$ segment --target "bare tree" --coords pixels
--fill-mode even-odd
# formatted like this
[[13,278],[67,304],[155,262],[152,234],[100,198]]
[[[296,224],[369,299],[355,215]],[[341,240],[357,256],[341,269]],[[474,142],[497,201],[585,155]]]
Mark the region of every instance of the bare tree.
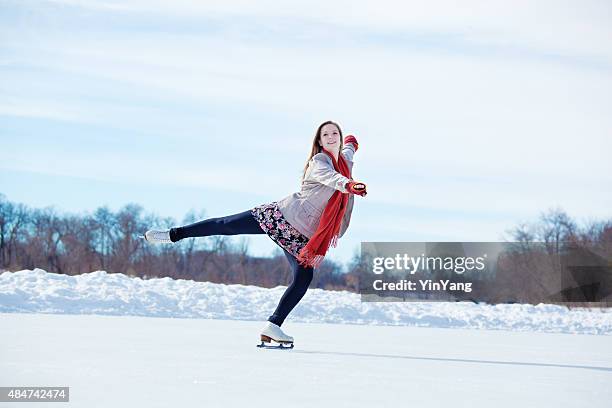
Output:
[[5,195],[0,195],[0,267],[8,269],[21,264],[21,260],[18,259],[18,243],[19,239],[24,237],[27,226],[29,214],[27,207],[22,204],[16,204],[6,201]]
[[99,266],[101,270],[105,270],[109,267],[108,263],[113,251],[113,243],[115,240],[115,227],[116,221],[115,216],[106,205],[96,210],[92,217],[91,227],[93,228],[93,235],[91,244],[93,245],[96,254],[99,261]]
[[140,216],[144,209],[139,205],[133,204],[129,204],[120,209],[116,217],[116,222],[117,234],[112,244],[113,252],[113,264],[112,266],[114,271],[126,273],[129,267],[137,261],[138,252],[142,248],[143,244],[142,240],[138,237],[147,227]]
[[554,209],[550,209],[546,212],[541,214],[537,229],[538,232],[538,236],[546,245],[547,250],[552,254],[559,254],[563,242],[571,241],[575,235],[576,231],[576,225],[564,211],[559,208]]

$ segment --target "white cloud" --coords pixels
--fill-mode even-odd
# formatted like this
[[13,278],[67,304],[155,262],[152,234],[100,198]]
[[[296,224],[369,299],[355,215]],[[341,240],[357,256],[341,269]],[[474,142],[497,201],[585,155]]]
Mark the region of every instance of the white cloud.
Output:
[[564,54],[593,55],[607,56],[609,64],[612,52],[610,48],[612,7],[607,0],[594,0],[578,2],[549,0],[491,0],[487,1],[477,0],[457,2],[452,0],[412,1],[381,0],[374,2],[367,0],[337,1],[296,1],[288,2],[269,0],[253,2],[247,0],[222,2],[191,0],[177,0],[169,2],[163,0],[97,1],[57,0],[52,2],[102,10],[117,11],[178,17],[222,18],[232,16],[265,19],[281,24],[288,18],[309,19],[314,21],[366,30],[386,30],[391,32],[407,29],[428,33],[457,33],[472,41],[483,44],[501,45],[514,45]]

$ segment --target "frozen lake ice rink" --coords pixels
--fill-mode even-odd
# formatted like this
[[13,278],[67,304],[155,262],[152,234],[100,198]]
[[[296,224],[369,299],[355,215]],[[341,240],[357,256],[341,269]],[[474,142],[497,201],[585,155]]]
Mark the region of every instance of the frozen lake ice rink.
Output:
[[[28,313],[1,313],[0,318],[1,337],[0,382],[3,386],[69,386],[71,407],[184,407],[245,406],[252,407],[373,406],[464,407],[493,406],[497,408],[522,406],[545,407],[585,407],[604,405],[612,399],[612,336],[600,335],[420,327],[301,323],[286,321],[282,328],[296,339],[294,350],[269,350],[256,348],[263,321]],[[46,403],[9,403],[2,406],[50,406]]]

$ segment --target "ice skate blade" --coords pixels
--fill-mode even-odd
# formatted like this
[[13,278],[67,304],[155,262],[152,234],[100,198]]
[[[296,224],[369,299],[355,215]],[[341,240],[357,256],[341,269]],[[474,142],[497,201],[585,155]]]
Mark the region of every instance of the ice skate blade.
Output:
[[273,349],[290,349],[294,348],[294,344],[293,343],[289,343],[291,345],[287,346],[283,345],[288,343],[280,343],[278,345],[274,345],[266,344],[266,343],[262,341],[261,344],[257,345],[258,348]]

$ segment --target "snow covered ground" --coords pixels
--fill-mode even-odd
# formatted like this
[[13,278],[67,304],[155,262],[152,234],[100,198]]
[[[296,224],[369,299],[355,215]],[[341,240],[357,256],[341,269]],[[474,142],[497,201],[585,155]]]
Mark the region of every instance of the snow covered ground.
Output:
[[[0,312],[60,313],[65,314],[91,314],[229,319],[265,321],[274,310],[286,287],[282,286],[270,289],[251,286],[218,284],[166,278],[145,280],[120,274],[111,274],[101,271],[74,276],[48,273],[40,269],[0,273]],[[310,289],[288,318],[294,322],[367,324],[451,328],[468,328],[611,335],[612,331],[612,310],[569,309],[563,306],[541,304],[536,306],[515,304],[490,305],[467,302],[361,302],[359,295],[351,292]]]
[[[357,294],[310,290],[282,327],[297,340],[293,350],[268,350],[256,348],[260,329],[285,288],[267,289],[164,279],[140,280],[121,275],[98,272],[71,277],[36,270],[0,274],[0,386],[70,386],[70,406],[79,407],[307,407],[402,406],[429,407],[451,406],[468,407],[581,407],[606,406],[612,398],[612,344],[610,312],[593,312],[554,306],[505,305],[498,307],[465,303],[361,303]],[[4,406],[39,406],[35,403],[0,404]]]

